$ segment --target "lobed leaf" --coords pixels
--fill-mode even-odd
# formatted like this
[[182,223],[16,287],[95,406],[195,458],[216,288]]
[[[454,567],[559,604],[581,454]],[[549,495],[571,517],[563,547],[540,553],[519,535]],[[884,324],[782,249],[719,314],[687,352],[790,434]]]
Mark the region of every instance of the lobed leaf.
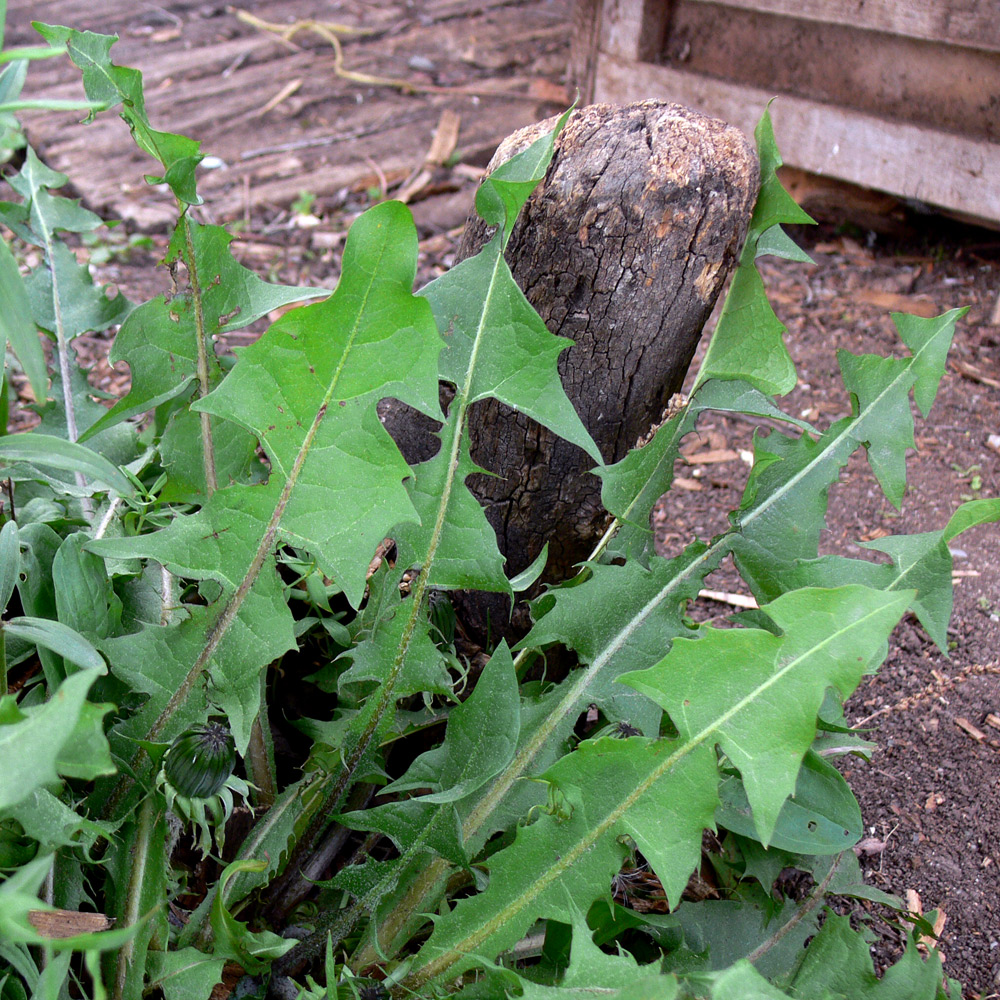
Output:
[[[199,151],[200,143],[182,136],[153,129],[146,113],[141,71],[132,68],[117,66],[110,61],[110,50],[117,37],[36,22],[32,24],[51,46],[66,46],[70,58],[81,71],[85,91],[88,99],[107,109],[121,105],[121,115],[128,125],[138,147],[162,164],[163,176],[146,177],[150,183],[166,183],[181,204],[200,204],[201,200],[196,193],[195,170],[202,157]],[[93,111],[87,121],[95,117]]]
[[652,698],[668,712],[679,733],[677,740],[601,740],[583,745],[544,774],[556,794],[552,811],[518,832],[514,844],[491,857],[489,887],[440,918],[411,978],[413,984],[475,965],[474,954],[494,955],[512,945],[538,917],[570,922],[566,899],[589,900],[602,895],[621,862],[623,849],[615,838],[628,834],[651,862],[671,903],[675,905],[700,854],[701,830],[712,825],[718,784],[715,744],[740,769],[762,843],[768,843],[784,800],[793,792],[801,761],[814,736],[816,715],[829,685],[845,696],[857,685],[874,649],[884,643],[912,594],[883,595],[859,586],[833,590],[802,590],[779,598],[765,609],[783,634],[754,629],[704,630],[701,639],[678,639],[658,666],[624,675],[621,680]]
[[784,190],[776,174],[781,161],[774,138],[769,112],[765,112],[754,131],[761,168],[761,184],[743,249],[712,338],[695,382],[696,386],[710,379],[737,379],[748,383],[767,395],[784,395],[794,387],[796,378],[794,366],[782,340],[785,329],[768,302],[761,277],[754,263],[759,255],[770,253],[802,260],[801,251],[789,247],[790,242],[778,228],[781,224],[809,223],[813,221]]
[[[66,678],[45,703],[21,709],[11,694],[0,698],[0,810],[7,810],[25,800],[37,790],[56,782],[61,774],[91,778],[112,771],[101,720],[109,707],[93,705],[87,701],[87,695],[98,675],[98,670],[85,670]],[[98,749],[98,755],[89,761],[82,760],[78,749],[81,739],[87,747]]]
[[[181,261],[193,261],[198,281],[197,293],[191,286],[168,299],[161,295],[137,307],[123,324],[116,337],[109,356],[110,363],[127,362],[131,373],[131,389],[81,438],[84,439],[126,419],[152,409],[189,391],[198,375],[197,325],[200,317],[208,337],[246,327],[268,313],[284,305],[326,294],[322,291],[268,283],[235,261],[230,247],[234,238],[221,227],[200,225],[184,219],[174,229],[165,262],[170,267]],[[209,388],[216,386],[224,374],[216,359],[210,355]]]
[[6,242],[0,240],[0,297],[6,306],[0,313],[0,339],[9,344],[29,381],[35,399],[44,399],[47,393],[47,375],[44,355],[31,312],[31,304],[15,258]]
[[813,430],[810,425],[785,414],[757,389],[745,382],[712,380],[700,384],[679,411],[670,416],[644,445],[634,448],[619,463],[594,470],[602,478],[602,503],[621,523],[607,550],[608,557],[643,558],[652,545],[652,531],[649,526],[652,509],[661,496],[670,489],[674,476],[673,472],[682,439],[694,430],[702,413],[711,410],[742,413],[776,419],[793,424],[808,432]]

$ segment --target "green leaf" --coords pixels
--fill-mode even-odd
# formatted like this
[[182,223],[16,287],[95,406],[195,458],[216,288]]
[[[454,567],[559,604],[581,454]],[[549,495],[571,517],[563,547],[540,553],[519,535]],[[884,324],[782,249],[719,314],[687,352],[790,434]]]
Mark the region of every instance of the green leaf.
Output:
[[115,957],[115,987],[123,1000],[141,1000],[145,992],[147,957],[155,940],[166,941],[168,932],[166,906],[168,879],[167,823],[161,797],[149,796],[138,809],[138,816],[122,825],[118,837],[111,844],[105,860],[109,870],[108,895],[105,904],[108,914],[114,916],[119,926],[130,937]]
[[[98,674],[96,670],[79,672],[67,678],[45,703],[21,710],[17,707],[13,695],[0,698],[0,810],[5,810],[25,800],[36,790],[58,781],[61,772],[60,758],[65,748],[81,737],[80,723],[100,729],[100,718],[104,712],[95,715],[85,699]],[[94,761],[90,777],[107,772],[105,762]],[[71,773],[79,774],[78,760],[71,763]]]
[[942,540],[948,543],[965,531],[980,524],[989,523],[1000,519],[1000,499],[981,499],[963,503],[953,514],[943,532]]
[[228,716],[239,754],[245,754],[250,737],[250,728],[259,703],[259,670],[295,646],[291,617],[273,568],[260,575],[241,605],[235,619],[229,622],[203,663],[207,638],[211,639],[226,606],[193,607],[188,618],[173,626],[148,625],[136,634],[103,640],[99,645],[110,661],[112,674],[127,683],[132,690],[150,695],[139,712],[118,727],[116,732],[133,740],[169,741],[194,722],[201,721],[206,708],[205,687],[194,682],[211,666],[212,690],[219,705]]
[[[415,798],[340,815],[339,821],[353,829],[380,830],[390,836],[404,856],[404,862],[429,848],[458,866],[468,866],[468,859],[462,843],[461,820],[452,805],[477,790],[507,765],[513,756],[518,739],[520,718],[517,683],[509,650],[504,641],[493,654],[469,698],[450,711],[444,743],[416,758],[404,775],[385,789],[385,794],[427,789],[431,792]],[[388,873],[374,868],[374,881],[358,883],[366,894],[361,906],[370,910],[395,884],[399,874],[395,865]],[[358,875],[347,867],[341,874]],[[363,894],[356,886],[355,895]],[[335,883],[344,887],[343,879]]]
[[447,515],[440,528],[434,558],[427,572],[427,585],[445,589],[474,589],[512,594],[511,586],[504,572],[504,559],[499,551],[494,530],[488,522],[483,509],[465,485],[467,477],[482,470],[471,461],[465,436],[456,434],[455,425],[458,415],[454,411],[442,431],[445,437],[460,437],[457,461],[443,448],[431,459],[414,467],[409,495],[419,518],[419,523],[400,524],[393,533],[399,549],[399,559],[403,566],[419,566],[428,552],[443,496],[448,498]]
[[[56,607],[53,577],[51,567],[62,540],[49,524],[38,522],[24,523],[24,511],[20,511],[22,523],[18,533],[21,550],[21,571],[17,584],[17,588],[22,607],[27,616],[55,620],[58,616]],[[66,675],[60,659],[43,647],[39,647],[38,653],[46,679],[54,686]]]
[[917,592],[911,608],[931,638],[943,653],[947,653],[947,630],[953,608],[952,556],[947,544],[962,532],[978,525],[1000,520],[1000,499],[985,499],[963,503],[954,513],[943,530],[907,535],[889,536],[860,544],[864,547],[886,553],[891,558],[891,565],[830,555],[802,562],[790,568],[785,578],[785,586],[839,586],[856,583],[888,591],[912,588]]
[[20,824],[26,835],[38,842],[42,851],[48,852],[64,847],[75,846],[82,842],[84,846],[91,846],[98,837],[112,837],[112,831],[105,825],[95,823],[81,816],[46,789],[38,788],[30,795],[8,810],[8,815]]
[[194,948],[183,948],[176,951],[163,951],[149,952],[147,965],[151,987],[161,989],[167,1000],[188,1000],[210,996],[215,986],[221,982],[225,958],[207,955]]
[[556,138],[574,109],[570,108],[560,116],[552,130],[531,144],[528,148],[501,164],[485,178],[476,193],[476,208],[479,215],[491,226],[499,227],[504,236],[504,243],[509,238],[518,214],[537,184],[545,175],[552,157]]
[[926,961],[922,960],[911,937],[900,960],[888,969],[880,981],[876,978],[868,945],[864,937],[851,929],[849,917],[830,914],[807,950],[804,959],[791,984],[795,996],[840,997],[856,1000],[943,1000],[941,962],[940,954],[934,950]]
[[76,631],[100,639],[119,632],[121,624],[121,601],[115,592],[103,560],[83,549],[89,538],[86,532],[75,532],[64,540],[53,561],[53,578],[58,618],[59,622]]
[[6,621],[4,628],[10,636],[17,637],[49,650],[84,669],[94,670],[102,674],[106,672],[106,665],[102,657],[89,641],[70,627],[58,621],[41,618],[20,616]]
[[[117,334],[108,359],[112,363],[123,361],[129,365],[132,378],[130,390],[81,439],[85,438],[125,419],[150,410],[188,391],[198,375],[197,324],[200,316],[207,337],[242,328],[282,305],[326,294],[322,291],[274,284],[263,281],[236,261],[229,247],[234,238],[221,227],[198,225],[184,218],[175,229],[165,261],[168,265],[193,259],[198,277],[198,294],[190,287],[168,299],[161,295],[134,309]],[[213,354],[209,359],[209,388],[216,386],[223,374]],[[185,236],[189,235],[192,243],[188,254]]]
[[840,351],[841,367],[852,396],[853,415],[836,422],[815,442],[805,434],[795,440],[776,433],[755,437],[755,460],[739,512],[730,515],[734,530],[729,537],[737,567],[759,601],[767,601],[786,589],[795,560],[817,559],[820,533],[825,526],[827,490],[858,446],[866,447],[872,467],[890,501],[899,506],[905,484],[905,450],[913,441],[913,424],[907,393],[919,380],[924,397],[928,399],[944,372],[943,361],[959,311],[954,311],[932,321],[921,320],[919,327],[906,326],[907,345],[914,353],[906,359],[885,359],[872,355],[859,357]]
[[[849,787],[839,771],[810,750],[806,755],[796,780],[794,794],[785,801],[778,815],[770,846],[783,850],[810,855],[837,854],[850,848],[860,840],[863,830],[860,808]],[[733,775],[723,781],[719,791],[721,804],[716,814],[716,822],[727,829],[751,838],[756,835],[752,813],[742,782]]]
[[34,22],[35,29],[52,45],[66,45],[71,59],[80,68],[87,97],[106,109],[122,104],[121,115],[128,125],[138,147],[160,162],[164,171],[163,177],[148,178],[151,183],[167,182],[180,203],[199,204],[201,200],[196,194],[195,169],[202,158],[198,143],[183,136],[153,130],[146,113],[141,73],[135,69],[114,65],[110,59],[110,49],[117,37]]
[[503,256],[503,232],[499,232],[477,256],[465,260],[420,290],[433,307],[434,315],[447,346],[441,357],[441,377],[459,387],[465,405],[491,396],[525,414],[584,450],[596,462],[601,463],[601,454],[564,392],[556,367],[557,358],[573,341],[551,334],[518,287]]
[[39,160],[33,149],[27,147],[25,162],[19,173],[9,178],[9,185],[23,197],[28,214],[29,231],[20,230],[18,235],[24,235],[50,252],[56,231],[80,233],[89,232],[101,227],[103,223],[98,215],[80,206],[79,202],[51,194],[48,189],[60,189],[70,181],[67,176],[50,168]]
[[597,468],[594,472],[602,478],[602,503],[622,523],[607,550],[609,556],[642,557],[652,544],[652,531],[649,526],[653,505],[672,487],[674,466],[682,439],[695,428],[702,413],[709,410],[737,412],[783,420],[811,432],[810,425],[785,414],[753,386],[741,381],[710,380],[699,385],[681,411],[674,414],[657,429],[649,442],[632,450],[617,464]]
[[658,663],[674,638],[691,632],[681,619],[686,602],[696,597],[702,580],[714,567],[703,543],[694,543],[675,559],[651,558],[648,570],[634,560],[622,566],[588,564],[591,577],[579,586],[554,589],[541,600],[552,605],[517,648],[539,648],[559,641],[577,652],[586,669],[571,675],[573,698],[567,693],[551,720],[558,718],[564,736],[588,704],[595,704],[609,720],[627,722],[649,736],[658,734],[661,711],[646,698],[637,698],[631,689],[614,683],[623,672]]
[[[67,401],[72,412],[77,433],[88,438],[87,448],[105,457],[113,466],[127,466],[137,458],[137,443],[134,428],[127,426],[119,426],[93,435],[84,433],[108,411],[93,398],[94,392],[85,372],[74,363],[69,366],[70,392],[65,393],[62,375],[58,372],[53,373],[50,397],[43,405],[34,404],[34,408],[40,418],[39,425],[32,431],[70,440],[70,432],[67,417]],[[75,483],[72,476],[64,476],[59,481],[53,474],[48,482],[58,491],[71,491]]]
[[679,995],[677,980],[671,975],[656,974],[650,967],[641,967],[629,953],[621,951],[617,954],[609,954],[601,950],[594,942],[583,915],[576,910],[572,925],[572,941],[569,965],[557,985],[547,986],[522,979],[523,990],[521,994],[523,1000],[588,1000],[596,995],[622,1000],[645,998],[649,1000],[672,1000]]
[[15,259],[5,241],[0,241],[0,298],[4,303],[4,309],[0,311],[0,339],[9,343],[29,380],[35,400],[44,400],[48,390],[47,370],[43,350],[32,315],[30,301]]
[[237,921],[225,907],[223,900],[226,885],[231,878],[241,871],[260,871],[266,866],[266,861],[233,861],[224,869],[219,880],[221,888],[212,907],[211,922],[214,944],[214,954],[217,958],[232,959],[250,973],[261,972],[268,968],[269,961],[279,957],[296,945],[295,940],[284,939],[269,931],[251,932],[245,923]]
[[[808,899],[800,903],[791,900],[781,903],[758,891],[744,893],[742,898],[704,900],[695,905],[684,903],[675,911],[676,925],[683,932],[683,947],[677,949],[665,962],[667,969],[677,965],[679,971],[692,962],[692,955],[702,956],[705,969],[730,971],[737,963],[746,960],[763,941],[772,940],[772,946],[755,960],[756,975],[774,978],[797,963],[808,938],[815,934],[821,913],[820,908],[808,909]],[[780,937],[772,938],[783,930]]]
[[6,608],[12,595],[19,576],[21,560],[17,525],[15,521],[9,519],[0,530],[0,611]]
[[541,576],[546,566],[548,555],[548,541],[546,541],[538,555],[524,570],[510,579],[511,590],[515,593],[522,593],[529,590]]
[[110,298],[104,287],[94,286],[89,267],[78,263],[75,253],[63,242],[52,242],[47,266],[34,269],[25,281],[35,324],[54,335],[58,330],[67,341],[81,334],[103,331],[125,319],[133,305],[120,291]]
[[710,825],[717,803],[715,754],[707,744],[685,747],[673,740],[607,739],[582,744],[576,752],[561,759],[542,776],[553,786],[554,809],[529,826],[518,828],[514,844],[490,857],[490,884],[482,894],[463,900],[437,921],[431,939],[422,949],[413,982],[419,983],[450,970],[450,975],[476,964],[475,954],[490,957],[513,946],[540,916],[571,924],[575,908],[607,893],[611,878],[619,869],[626,853],[620,838],[631,837],[652,863],[669,897],[675,904],[699,858],[702,829]]
[[[393,659],[406,629],[411,626],[410,613],[413,598],[400,604],[395,612],[380,619],[371,633],[337,659],[350,660],[352,665],[337,678],[337,688],[342,692],[354,685],[367,682],[384,683],[392,670]],[[423,621],[417,623],[409,645],[410,652],[403,669],[394,683],[397,698],[425,691],[448,697],[452,691],[452,684],[443,656],[429,637],[427,623]],[[329,685],[321,682],[319,686],[329,690]]]
[[[783,803],[794,792],[799,766],[814,737],[816,717],[828,686],[834,686],[843,701],[854,690],[875,651],[882,645],[912,598],[912,592],[884,594],[857,585],[830,590],[808,588],[783,595],[762,608],[782,632],[780,636],[758,629],[704,629],[702,638],[677,640],[666,657],[654,668],[624,676],[621,680],[648,695],[669,713],[682,738],[698,739],[717,733],[719,746],[740,771],[753,814],[757,836],[766,847],[770,842]],[[762,728],[758,699],[783,708],[770,714],[766,729]]]
[[813,221],[783,189],[776,173],[781,161],[774,139],[769,113],[765,111],[755,131],[761,174],[761,185],[738,267],[734,275],[712,338],[696,379],[696,386],[710,379],[738,379],[749,383],[767,395],[784,395],[796,385],[795,369],[782,339],[785,328],[770,306],[755,261],[762,254],[776,254],[800,261],[803,256],[780,230],[772,233],[772,228],[785,224],[809,223]]
[[135,491],[133,486],[123,473],[102,456],[85,446],[58,437],[36,433],[28,433],[8,436],[0,439],[0,462],[6,463],[23,461],[57,469],[78,472],[99,485],[113,490],[123,496],[133,496]]
[[785,1000],[786,994],[771,985],[749,962],[742,960],[712,978],[710,1000]]
[[517,682],[509,650],[504,640],[494,652],[479,678],[471,695],[450,712],[444,741],[437,747],[419,756],[402,776],[385,789],[385,793],[430,788],[432,793],[420,796],[421,803],[441,803],[457,801],[479,788],[506,766],[513,756],[519,738],[520,716]]

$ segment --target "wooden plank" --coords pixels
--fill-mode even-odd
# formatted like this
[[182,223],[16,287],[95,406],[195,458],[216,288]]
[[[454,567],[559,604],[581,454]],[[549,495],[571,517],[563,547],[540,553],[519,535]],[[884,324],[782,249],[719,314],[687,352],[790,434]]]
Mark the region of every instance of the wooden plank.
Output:
[[571,44],[568,71],[568,80],[571,86],[578,88],[580,104],[584,106],[593,102],[596,62],[602,15],[602,0],[575,0],[572,9]]
[[656,58],[661,48],[668,24],[672,0],[604,0],[602,6],[600,48],[622,58],[637,61],[648,61]]
[[702,75],[868,113],[881,118],[921,125],[992,142],[1000,141],[1000,114],[991,98],[1000,93],[1000,57],[995,53],[915,39],[856,27],[781,16],[694,0],[675,0],[669,34],[661,52],[647,61]]
[[[1000,11],[995,0],[850,0],[723,0],[725,6],[901,35],[922,40],[1000,52]],[[717,0],[696,0],[719,6]]]
[[[216,159],[198,177],[207,216],[219,221],[283,207],[304,188],[333,208],[343,201],[343,190],[377,170],[393,177],[420,166],[444,106],[461,116],[459,148],[465,156],[490,154],[500,140],[522,124],[552,115],[561,105],[551,103],[566,59],[568,0],[423,0],[416,6],[402,0],[353,7],[343,18],[375,33],[343,39],[344,61],[349,69],[430,87],[430,92],[401,93],[398,88],[368,85],[336,76],[332,46],[318,36],[304,31],[289,45],[200,0],[173,0],[161,7],[137,7],[132,0],[50,0],[45,19],[85,29],[119,32],[121,38],[112,51],[114,62],[143,70],[149,116],[155,127],[202,139],[202,151]],[[142,182],[154,164],[135,147],[124,124],[113,114],[103,115],[84,129],[76,124],[80,114],[39,113],[24,116],[29,138],[50,165],[68,174],[89,208],[145,226],[165,225],[175,214],[170,197]],[[80,73],[65,60],[54,59],[31,65],[24,96],[81,98]],[[236,1],[262,19],[283,24],[323,15],[310,0]],[[8,0],[8,44],[35,42],[29,23],[34,0]],[[284,91],[289,96],[267,111],[270,100]],[[508,92],[502,99],[489,95],[490,90]]]
[[[893,122],[863,113],[790,96],[780,96],[770,108],[778,143],[786,163],[814,173],[830,176],[916,200],[996,224],[1000,222],[1000,144],[974,140],[915,125]],[[601,53],[598,59],[595,95],[598,101],[627,102],[654,97],[675,101],[728,121],[750,134],[773,93],[650,64],[638,64]]]

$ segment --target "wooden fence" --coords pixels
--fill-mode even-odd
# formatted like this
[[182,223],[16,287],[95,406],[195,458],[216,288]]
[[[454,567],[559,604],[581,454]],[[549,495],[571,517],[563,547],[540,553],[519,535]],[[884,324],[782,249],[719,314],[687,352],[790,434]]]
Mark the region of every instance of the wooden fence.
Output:
[[750,134],[769,99],[779,147],[788,165],[924,203],[995,226],[1000,225],[1000,5],[993,0],[575,0],[571,73],[584,101],[628,102],[651,97],[673,100],[731,122]]

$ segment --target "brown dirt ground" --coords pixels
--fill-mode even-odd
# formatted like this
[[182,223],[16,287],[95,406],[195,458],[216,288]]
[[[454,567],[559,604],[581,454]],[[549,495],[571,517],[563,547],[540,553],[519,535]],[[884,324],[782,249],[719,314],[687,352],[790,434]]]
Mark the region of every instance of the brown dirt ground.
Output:
[[[977,528],[954,540],[955,601],[950,658],[942,657],[914,619],[905,620],[893,637],[889,658],[879,674],[862,685],[847,707],[848,720],[865,723],[881,747],[872,762],[846,765],[876,849],[861,860],[871,883],[900,895],[915,891],[924,910],[938,909],[948,916],[941,937],[947,972],[964,983],[967,997],[1000,997],[1000,731],[988,718],[1000,716],[1000,533],[995,525]],[[909,492],[899,513],[883,498],[860,455],[831,492],[826,551],[861,555],[856,542],[884,534],[939,529],[963,498],[997,496],[1000,489],[1000,455],[987,439],[1000,431],[1000,330],[995,310],[1000,286],[1000,235],[910,217],[901,240],[827,226],[794,234],[815,258],[815,266],[766,259],[762,269],[801,378],[787,405],[823,426],[849,411],[836,368],[835,349],[892,353],[901,347],[887,315],[890,309],[934,314],[955,306],[968,305],[931,418],[917,423],[918,450],[909,460]],[[379,179],[355,144],[349,156],[363,165],[335,189],[321,192],[313,209],[319,225],[303,227],[285,197],[247,202],[237,214],[250,222],[236,251],[246,265],[275,280],[331,285],[337,275],[340,249],[349,219],[371,202],[369,189]],[[656,510],[658,541],[669,552],[692,534],[709,537],[724,525],[726,512],[738,502],[747,468],[738,457],[722,463],[679,465],[680,483]],[[488,144],[479,139],[457,163],[439,170],[411,199],[421,238],[420,283],[450,263]],[[546,29],[531,42],[520,41],[517,63],[495,67],[469,47],[445,58],[439,81],[456,86],[506,74],[542,93],[546,79],[557,93],[567,52],[566,38]],[[153,248],[118,252],[97,274],[138,300],[165,290],[166,274],[151,267],[166,245],[162,228],[137,229],[130,231],[151,237]],[[749,449],[752,426],[742,421],[717,416],[686,451]],[[77,346],[101,387],[119,393],[127,384],[127,371],[108,367],[105,338],[79,338]],[[374,119],[384,107],[432,105],[431,123],[448,102],[437,95],[402,96],[383,88],[361,87]],[[221,5],[172,3],[164,24],[145,26],[166,38],[175,26],[222,15]],[[514,128],[550,113],[553,105],[534,99],[496,116],[493,144]],[[412,169],[383,178],[391,192],[420,166],[430,133],[409,136]],[[140,219],[132,187],[119,205],[106,193],[90,207]],[[514,5],[543,19],[566,18],[567,4],[538,1]],[[394,71],[405,72],[415,56],[442,61],[441,53],[414,51],[409,43],[395,54]],[[450,33],[461,41],[462,4],[439,3]],[[208,154],[224,123],[203,114],[198,133]],[[742,589],[732,568],[723,566],[708,585],[727,592]],[[897,954],[900,941],[885,929],[875,953],[882,964]],[[309,103],[286,115],[290,135],[318,111]],[[733,610],[722,603],[701,600],[701,617],[721,617]],[[339,80],[329,85],[342,96],[358,86]],[[85,18],[95,16],[83,4],[65,4]],[[25,427],[25,412],[14,412],[13,427]],[[10,24],[9,43],[27,42]],[[246,143],[256,145],[254,125],[246,125]],[[354,14],[363,17],[368,5],[348,4]],[[502,5],[493,3],[493,19],[503,17]]]
[[[864,682],[847,705],[847,720],[870,728],[869,738],[880,745],[870,765],[855,760],[843,769],[858,797],[873,851],[861,857],[862,866],[872,884],[902,897],[915,891],[924,911],[936,909],[946,915],[941,941],[948,973],[963,982],[968,996],[1000,996],[1000,735],[996,725],[1000,695],[1000,534],[995,524],[975,529],[953,540],[955,606],[950,632],[950,658],[943,657],[913,617],[907,617],[893,635],[888,659],[877,675]],[[861,453],[855,455],[839,485],[832,489],[823,551],[863,557],[857,542],[885,535],[940,529],[963,499],[997,496],[1000,489],[1000,454],[986,442],[1000,427],[1000,327],[989,324],[1000,284],[1000,239],[993,233],[945,225],[937,219],[905,242],[870,239],[871,247],[825,227],[798,230],[794,236],[813,256],[816,266],[766,259],[761,267],[777,313],[789,329],[785,339],[799,372],[799,383],[784,407],[825,427],[850,411],[836,365],[835,350],[899,354],[901,346],[888,315],[888,309],[935,314],[958,305],[971,307],[958,327],[948,369],[928,421],[916,416],[917,451],[908,461],[908,491],[899,513],[884,499]],[[675,551],[692,533],[706,538],[724,527],[726,513],[737,504],[747,472],[739,458],[719,464],[677,466],[684,483],[663,499],[654,514],[663,551]],[[718,415],[684,445],[687,453],[751,448],[752,425]],[[706,582],[709,588],[746,593],[733,567],[725,565]],[[899,937],[883,925],[877,956],[882,962],[899,954]],[[731,612],[723,603],[701,600],[697,616],[722,617]]]

